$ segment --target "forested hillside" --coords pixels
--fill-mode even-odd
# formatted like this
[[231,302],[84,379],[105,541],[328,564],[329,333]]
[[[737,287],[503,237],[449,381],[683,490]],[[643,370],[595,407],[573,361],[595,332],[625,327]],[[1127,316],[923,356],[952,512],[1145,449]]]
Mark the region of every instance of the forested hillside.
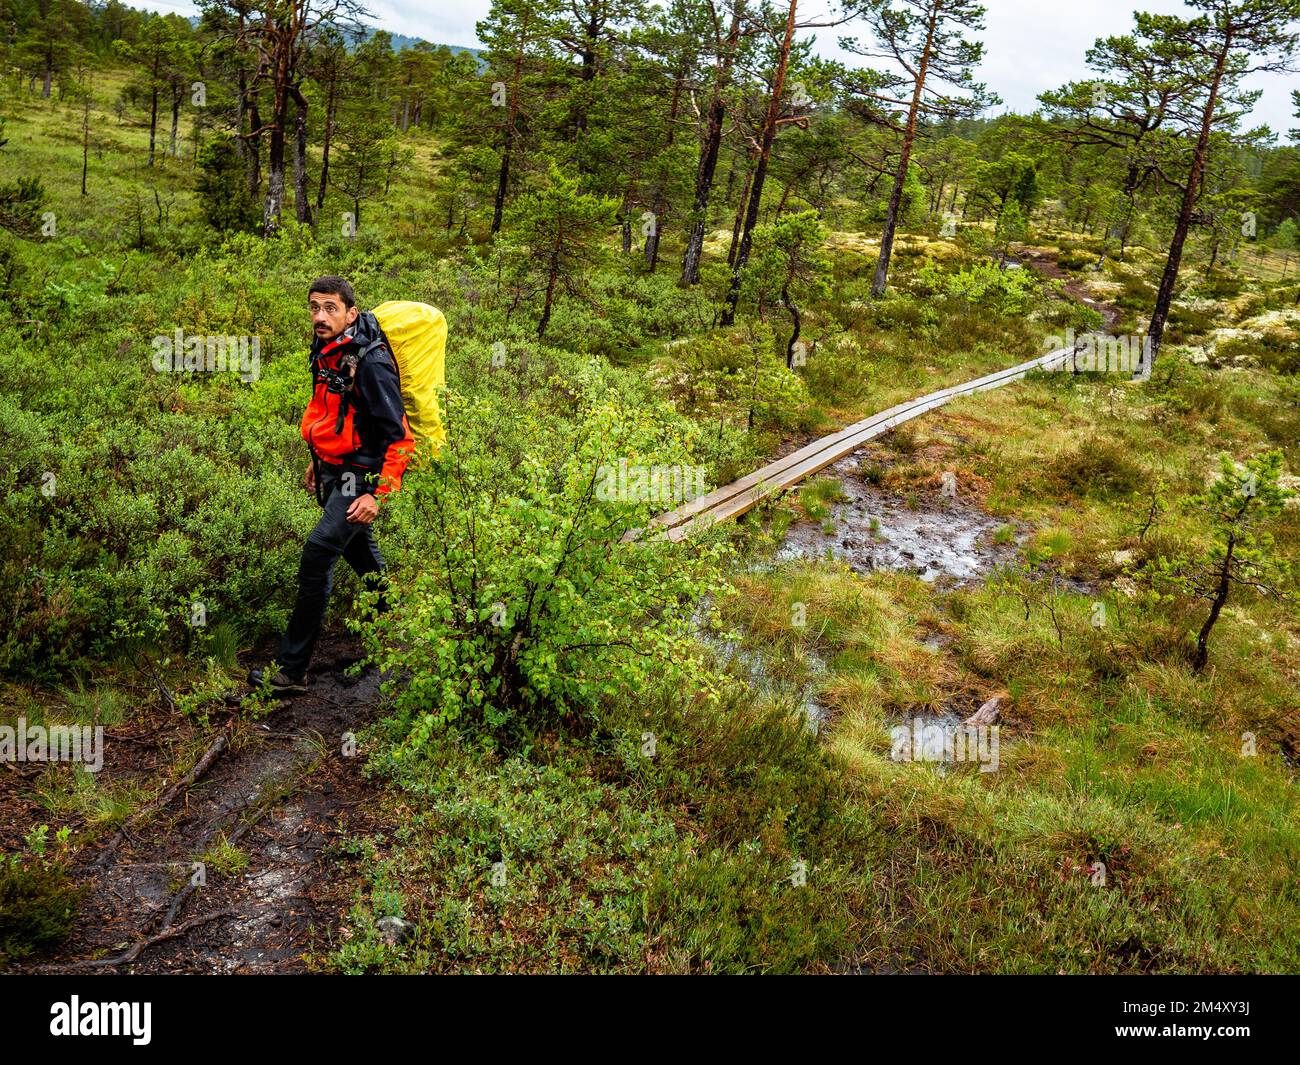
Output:
[[[981,78],[986,12],[975,0],[664,0],[497,0],[477,29],[479,51],[395,42],[355,0],[202,0],[199,18],[149,14],[113,0],[0,0],[0,841],[0,968],[15,972],[1224,973],[1300,971],[1300,610],[1300,131],[1257,126],[1255,76],[1296,69],[1300,0],[1196,0],[1180,15],[1133,14],[1086,51],[1087,79],[1045,86],[1032,113],[1013,112]],[[306,695],[282,700],[245,676],[276,655],[319,504],[305,488],[310,284],[323,274],[349,279],[364,310],[394,299],[432,304],[447,317],[445,447],[422,445],[373,526],[389,568],[388,613],[342,564]],[[881,428],[728,519],[672,537],[658,517],[885,410],[1064,348],[1066,361]],[[101,737],[95,759],[53,755],[57,726]]]

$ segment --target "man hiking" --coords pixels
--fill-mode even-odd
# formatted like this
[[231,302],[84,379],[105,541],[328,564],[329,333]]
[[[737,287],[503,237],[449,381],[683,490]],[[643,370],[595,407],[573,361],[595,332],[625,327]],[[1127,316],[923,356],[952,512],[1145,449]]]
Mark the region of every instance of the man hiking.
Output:
[[[271,689],[278,694],[306,693],[305,674],[321,629],[331,592],[335,563],[343,556],[367,587],[380,590],[376,611],[384,613],[384,563],[371,527],[382,500],[398,488],[415,445],[401,395],[398,368],[374,313],[358,311],[352,286],[342,277],[324,276],[312,283],[308,294],[314,334],[309,364],[314,390],[301,422],[301,433],[312,455],[303,480],[324,511],[304,544],[299,570],[296,603],[276,659],[281,669],[270,678]],[[263,669],[251,670],[248,682],[260,686],[265,678]]]

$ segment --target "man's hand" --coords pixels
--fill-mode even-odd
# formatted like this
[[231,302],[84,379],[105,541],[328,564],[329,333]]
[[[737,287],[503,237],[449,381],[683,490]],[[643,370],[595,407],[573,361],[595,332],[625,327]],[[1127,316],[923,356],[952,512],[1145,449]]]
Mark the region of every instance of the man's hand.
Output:
[[350,523],[371,524],[379,511],[378,503],[372,494],[367,493],[359,497],[350,505],[346,517]]
[[313,462],[309,461],[304,478],[305,489],[314,494],[315,490],[315,467]]

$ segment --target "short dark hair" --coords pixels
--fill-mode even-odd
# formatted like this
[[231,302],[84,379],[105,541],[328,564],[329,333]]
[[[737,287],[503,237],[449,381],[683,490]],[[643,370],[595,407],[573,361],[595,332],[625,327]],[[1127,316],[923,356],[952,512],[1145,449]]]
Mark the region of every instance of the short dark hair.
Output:
[[309,297],[314,294],[339,295],[342,299],[346,308],[353,308],[356,304],[354,290],[349,282],[344,278],[333,275],[326,275],[317,278],[311,285],[309,289]]

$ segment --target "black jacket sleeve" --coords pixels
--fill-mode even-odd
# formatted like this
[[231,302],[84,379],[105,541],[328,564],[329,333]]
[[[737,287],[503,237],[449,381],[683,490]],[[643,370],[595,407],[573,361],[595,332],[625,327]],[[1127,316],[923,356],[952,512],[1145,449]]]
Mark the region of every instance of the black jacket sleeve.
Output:
[[367,489],[375,492],[381,472],[395,482],[399,481],[408,457],[396,445],[413,443],[406,421],[397,368],[390,352],[381,348],[370,352],[357,367],[353,390],[356,407],[354,418],[361,446],[349,458],[349,463],[365,473]]

